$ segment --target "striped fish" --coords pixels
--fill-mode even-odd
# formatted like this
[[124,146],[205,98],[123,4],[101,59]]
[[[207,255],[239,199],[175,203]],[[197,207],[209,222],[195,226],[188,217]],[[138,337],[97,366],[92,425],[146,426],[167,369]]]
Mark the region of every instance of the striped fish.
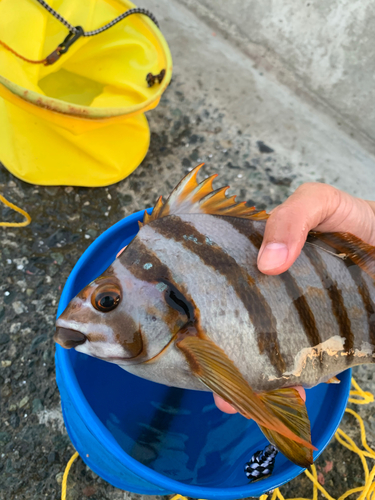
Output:
[[351,234],[311,232],[298,260],[288,271],[278,276],[267,276],[258,271],[256,262],[268,215],[226,196],[227,187],[213,190],[213,175],[199,184],[196,179],[200,164],[180,182],[165,204],[159,199],[151,215],[145,214],[139,233],[103,274],[83,289],[70,303],[58,320],[55,341],[65,347],[117,364],[129,372],[150,380],[181,388],[213,391],[233,406],[244,416],[255,420],[271,443],[296,464],[305,467],[312,463],[310,424],[304,403],[293,386],[312,387],[322,382],[333,381],[335,375],[349,367],[375,361],[375,249]]

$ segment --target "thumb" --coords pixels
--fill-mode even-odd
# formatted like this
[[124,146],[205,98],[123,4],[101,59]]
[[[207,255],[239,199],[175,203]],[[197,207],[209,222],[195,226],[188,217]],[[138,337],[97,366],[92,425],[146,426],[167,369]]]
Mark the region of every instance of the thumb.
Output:
[[299,187],[284,203],[273,210],[267,222],[263,241],[258,256],[258,267],[261,272],[271,275],[276,275],[286,271],[292,265],[299,255],[306,240],[309,231],[317,226],[336,211],[340,203],[340,197],[337,189],[318,183],[308,183]]

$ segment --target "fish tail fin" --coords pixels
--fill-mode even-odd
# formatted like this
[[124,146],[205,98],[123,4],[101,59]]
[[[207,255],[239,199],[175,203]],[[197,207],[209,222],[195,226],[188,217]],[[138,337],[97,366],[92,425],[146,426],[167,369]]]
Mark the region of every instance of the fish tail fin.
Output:
[[261,430],[270,442],[290,460],[296,464],[305,468],[313,463],[313,449],[317,449],[311,445],[311,439],[310,423],[305,404],[297,390],[292,388],[284,388],[259,394],[258,396],[262,401],[269,411],[273,413],[293,434],[310,444],[309,448],[301,443],[289,438],[272,429],[260,425]]

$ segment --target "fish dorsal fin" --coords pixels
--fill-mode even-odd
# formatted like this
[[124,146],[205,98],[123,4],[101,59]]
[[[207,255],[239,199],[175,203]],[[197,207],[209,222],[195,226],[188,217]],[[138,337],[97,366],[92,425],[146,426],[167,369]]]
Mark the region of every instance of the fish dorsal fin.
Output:
[[165,204],[160,196],[151,214],[145,212],[144,216],[143,225],[147,224],[154,220],[168,215],[187,214],[205,214],[230,216],[255,220],[263,220],[269,218],[265,211],[256,211],[255,207],[248,207],[245,202],[235,203],[236,196],[227,197],[225,193],[230,188],[227,186],[214,190],[212,186],[212,181],[217,177],[217,173],[198,183],[197,179],[197,175],[199,171],[204,164],[202,163],[187,174],[173,190]]
[[359,238],[350,233],[341,233],[339,232],[323,233],[311,231],[309,234],[307,242],[333,254],[342,259],[349,259],[357,265],[373,279],[375,280],[375,247],[368,244]]

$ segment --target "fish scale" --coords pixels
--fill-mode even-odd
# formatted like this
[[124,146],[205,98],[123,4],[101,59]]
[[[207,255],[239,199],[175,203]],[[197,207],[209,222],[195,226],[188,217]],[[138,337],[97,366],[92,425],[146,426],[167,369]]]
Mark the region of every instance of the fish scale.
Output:
[[[229,254],[256,280],[258,289],[270,305],[273,314],[277,322],[277,331],[280,342],[280,353],[285,362],[293,363],[295,353],[310,344],[306,344],[306,340],[303,335],[293,335],[293,332],[302,332],[303,328],[297,311],[288,295],[282,277],[276,276],[266,276],[260,273],[256,265],[256,259],[258,250],[247,235],[257,234],[262,239],[266,223],[225,217],[216,217],[213,224],[211,215],[188,215],[182,216],[183,220],[189,221],[194,224],[197,229],[207,235]],[[321,303],[319,303],[316,312],[321,311]],[[258,389],[256,380],[251,382]],[[272,379],[269,388],[274,385]],[[276,378],[270,374],[270,379]]]
[[[167,239],[154,231],[152,222],[149,226],[145,226],[143,234],[139,234],[141,239],[147,239],[149,246],[162,262],[167,262],[176,280],[185,277],[186,286],[199,310],[203,329],[211,333],[213,340],[222,342],[221,347],[230,352],[236,349],[237,343],[247,343],[251,351],[257,350],[257,345],[252,336],[248,336],[249,331],[252,327],[248,320],[248,315],[242,303],[238,299],[233,289],[228,287],[225,277],[216,271],[206,268],[195,253],[187,250],[179,243]],[[266,356],[259,356],[254,363],[256,371],[272,370],[272,374],[276,377],[276,372],[269,364]],[[204,282],[195,279],[193,275],[187,273],[193,266],[198,273],[205,272],[205,278]],[[173,377],[179,372],[179,359],[175,357],[175,364],[172,369]],[[242,365],[248,365],[249,361],[245,353],[243,353]],[[211,300],[214,292],[215,300]],[[180,257],[184,251],[184,258]],[[236,343],[232,340],[236,336]],[[229,304],[234,307],[228,308]],[[239,311],[237,316],[235,310]]]
[[[334,284],[338,292],[342,297],[342,308],[347,316],[347,320],[343,315],[341,310],[334,314],[337,322],[342,321],[342,336],[353,336],[356,345],[359,349],[359,342],[368,340],[368,335],[369,325],[364,303],[356,285],[349,270],[345,264],[328,253],[310,245],[306,245],[303,251],[308,254],[311,261],[311,255],[319,255],[314,268],[325,281],[326,279],[325,287],[332,289]],[[332,309],[339,309],[336,296],[337,294],[334,290],[330,290],[330,303],[327,305]],[[365,273],[359,268],[359,279],[362,279]],[[323,267],[326,269],[323,275]]]
[[348,233],[310,233],[301,254],[290,269],[278,276],[266,276],[258,271],[257,258],[268,215],[225,195],[227,188],[212,189],[213,175],[200,184],[196,181],[199,165],[181,181],[164,204],[160,197],[151,215],[146,212],[137,236],[100,277],[88,285],[69,305],[57,321],[55,340],[67,348],[74,347],[81,352],[107,360],[138,376],[171,386],[215,392],[245,417],[254,419],[270,442],[294,463],[306,468],[313,461],[310,425],[304,402],[293,386],[309,387],[327,381],[348,367],[375,361],[375,248]]
[[[352,355],[348,355],[345,348],[346,337],[353,334],[350,327],[350,322],[354,320],[350,313],[350,296],[353,289],[350,275],[338,259],[321,249],[312,249],[328,267],[334,271],[335,279],[329,278],[326,282],[326,286],[332,286],[332,281],[346,298],[346,303],[341,304],[348,320],[347,330],[338,328],[338,335],[334,336],[343,339],[343,349],[335,360],[334,367],[328,362],[320,363],[321,356],[310,358],[306,357],[307,363],[305,369],[298,375],[284,375],[276,376],[269,373],[272,362],[258,367],[258,374],[255,366],[249,363],[246,354],[242,359],[242,363],[236,358],[237,364],[251,386],[259,390],[266,390],[274,388],[277,381],[282,380],[282,386],[295,385],[302,385],[306,387],[314,386],[322,380],[328,379],[346,367],[368,362],[372,360],[372,354],[361,351],[362,341],[369,341],[368,335],[364,337],[362,328],[356,334],[356,341],[351,342]],[[293,301],[289,304],[280,302],[279,290],[284,291],[282,277],[269,277],[263,283],[268,283],[267,287],[258,286],[263,293],[263,297],[271,307],[278,302],[283,310],[281,317],[289,319],[283,326],[283,335],[280,327],[276,337],[283,337],[284,341],[280,356],[285,352],[285,357],[293,361],[285,367],[284,372],[289,373],[294,371],[296,358],[302,350],[318,345],[303,335],[304,327],[298,315],[298,309]],[[246,339],[243,331],[244,325],[237,321],[234,325],[235,329],[224,333],[221,328],[218,336],[216,332],[216,325],[205,325],[205,330],[216,343],[228,351],[228,342],[237,349],[241,345],[249,345],[248,354],[252,352],[251,344]],[[207,253],[207,261],[213,258],[215,245],[204,243],[207,236],[213,242],[215,237],[212,231],[203,231],[203,227],[215,226],[215,215],[191,214],[184,218],[194,227],[194,219],[199,219],[200,237],[193,233],[201,241],[199,254]],[[322,300],[318,305],[320,313],[316,318],[324,317],[337,325],[338,320],[331,310],[331,303],[327,294],[326,303]],[[220,305],[227,310],[236,310],[242,301],[241,297],[226,294],[223,299],[227,301]],[[212,293],[212,288],[218,289],[223,286],[223,282],[218,279],[216,284],[211,282],[208,288],[202,287],[195,293],[205,296]],[[235,233],[228,228],[226,236],[227,241],[225,254],[230,255],[231,242],[236,240]],[[182,227],[178,216],[170,216],[164,238],[173,228],[172,220],[175,225]],[[354,301],[361,312],[361,325],[367,324],[367,315],[363,304],[358,300]],[[249,339],[254,336],[251,318],[244,322]],[[180,274],[186,273],[186,259],[178,257],[175,264],[181,267]],[[211,310],[204,309],[205,316],[212,316],[216,313],[214,304]],[[162,226],[162,219],[149,224],[150,230],[155,230],[155,225]],[[321,342],[328,342],[331,337],[322,332],[320,336]],[[164,253],[164,259],[168,261],[165,244],[160,244],[160,251]],[[217,276],[226,276],[229,271],[218,268]],[[189,251],[200,245],[194,242],[189,245]],[[252,229],[253,221],[243,221],[249,226],[249,233]],[[270,332],[264,331],[265,342],[269,341],[268,336]],[[299,342],[289,342],[292,336],[297,338]],[[291,306],[294,313],[294,322],[291,321]],[[260,304],[254,304],[254,308],[257,312]],[[198,303],[199,298],[192,294],[193,298]],[[306,308],[312,311],[308,300]],[[245,275],[248,271],[246,268],[242,268]],[[298,286],[299,280],[297,276],[295,280]],[[338,344],[335,338],[334,345]],[[357,355],[353,352],[358,349]],[[347,285],[348,277],[350,286]],[[338,284],[336,279],[341,279]],[[299,289],[304,290],[303,285]],[[179,369],[175,366],[174,371]]]

